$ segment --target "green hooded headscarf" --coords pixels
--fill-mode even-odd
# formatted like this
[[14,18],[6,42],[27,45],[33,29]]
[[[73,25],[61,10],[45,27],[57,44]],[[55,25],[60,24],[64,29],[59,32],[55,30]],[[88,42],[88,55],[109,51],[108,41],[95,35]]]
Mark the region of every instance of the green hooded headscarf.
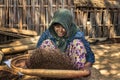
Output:
[[[53,17],[50,23],[49,30],[52,35],[56,40],[56,44],[55,42],[56,46],[62,51],[65,51],[67,47],[67,40],[71,38],[73,38],[71,37],[75,35],[77,31],[77,27],[74,22],[73,20],[73,16],[71,12],[69,10],[65,9],[59,9],[59,10],[55,12]],[[60,24],[64,27],[67,32],[67,34],[63,37],[61,37],[57,36],[56,32],[55,32],[53,27],[55,27],[52,25],[57,24],[55,23]]]

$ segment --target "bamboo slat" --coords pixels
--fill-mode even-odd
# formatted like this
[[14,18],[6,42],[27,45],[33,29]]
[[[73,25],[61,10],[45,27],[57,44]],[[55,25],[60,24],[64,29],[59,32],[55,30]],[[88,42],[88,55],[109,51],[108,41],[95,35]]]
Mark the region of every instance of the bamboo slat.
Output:
[[46,0],[45,2],[47,3],[49,7],[44,9],[47,10],[44,12],[46,12],[45,16],[46,14],[46,20],[45,18],[46,22],[46,28],[48,29],[49,22],[49,18],[50,20],[52,16],[52,1],[49,0],[49,1]]
[[119,28],[120,24],[120,8],[118,11],[118,22],[117,31],[117,35],[120,36],[120,26]]
[[7,28],[1,27],[0,30],[5,32],[9,32],[13,33],[26,35],[31,36],[36,36],[38,34],[34,31],[29,30],[25,31],[27,30],[22,30],[11,28]]
[[22,15],[23,19],[23,27],[25,29],[27,29],[27,26],[24,26],[26,23],[26,15],[27,17],[26,12],[27,14],[26,5],[26,0],[22,0],[23,8],[23,17]]
[[96,36],[95,29],[95,14],[96,13],[92,12],[91,11],[90,16],[91,28],[90,32],[91,30],[91,36],[95,38],[96,37],[95,34]]
[[[66,8],[72,11],[74,16],[75,14],[75,21],[81,30],[85,32],[86,35],[93,35],[90,37],[110,36],[112,37],[113,32],[111,32],[110,29],[112,29],[112,31],[114,31],[114,35],[120,35],[120,27],[119,29],[120,22],[119,15],[120,17],[120,12],[119,8],[120,8],[118,4],[120,4],[120,2],[115,1],[105,1],[104,3],[104,0],[100,1],[94,0],[91,1],[85,0],[48,0],[0,0],[1,3],[0,8],[0,26],[8,28],[12,27],[13,28],[23,30],[31,30],[35,31],[39,34],[40,34],[47,29],[52,17],[54,12],[60,8]],[[109,27],[113,26],[114,29],[113,29]],[[77,7],[77,4],[81,4],[79,5]],[[97,6],[96,3],[96,2],[98,2]],[[107,28],[104,28],[105,26]],[[90,6],[85,6],[88,5]],[[108,3],[110,2],[110,4]],[[104,30],[102,29],[106,29]],[[105,33],[103,32],[105,31]],[[76,3],[77,2],[79,3]],[[108,6],[109,5],[111,6]]]
[[114,12],[114,15],[113,24],[115,27],[118,23],[118,12]]
[[3,16],[2,12],[2,8],[0,6],[0,28],[2,25],[2,14]]
[[37,33],[39,33],[39,23],[40,25],[39,21],[40,23],[39,19],[40,13],[39,15],[39,10],[40,8],[39,7],[35,7],[35,5],[36,5],[40,4],[38,2],[38,0],[36,0],[34,3],[35,12],[34,24],[35,24],[34,28]]
[[[19,24],[18,29],[22,30],[23,28],[23,15],[22,17],[23,13],[23,6],[22,8],[18,7],[17,6],[19,14],[18,17],[18,22]],[[18,5],[22,5],[22,0],[18,0],[18,4],[17,2]]]
[[28,44],[26,45],[22,45],[13,47],[5,48],[1,49],[1,51],[5,54],[11,54],[20,52],[28,50],[35,49],[36,48],[36,44]]
[[[26,18],[27,18],[26,22],[27,26],[27,29],[31,29],[31,28],[32,24],[31,26],[32,22],[31,19],[31,15],[30,8],[32,7],[27,7],[27,14]],[[30,1],[32,0],[27,0],[26,4],[27,2],[27,5],[31,6],[30,5]]]
[[81,20],[80,19],[79,15],[80,13],[78,9],[77,8],[76,13],[75,19],[76,18],[75,20],[78,25],[80,25]]
[[12,42],[8,44],[4,44],[0,45],[0,49],[3,48],[8,48],[18,46],[32,44],[36,44],[39,38],[39,36],[34,36],[36,37],[30,37],[26,38],[18,39],[15,40],[15,39],[11,41]]
[[[83,30],[85,33],[86,35],[86,31],[85,30],[87,26],[87,24],[88,12],[83,12]],[[81,19],[82,19],[82,18],[81,17]]]
[[[32,21],[32,24],[35,24],[35,5],[34,7],[35,3],[36,0],[31,0],[31,7],[32,5],[31,9],[31,13],[32,19],[31,17]],[[34,30],[34,27],[32,26],[31,25],[31,29]]]
[[102,19],[102,10],[96,13],[96,19],[95,17],[96,21],[96,35],[97,37],[101,37],[102,33],[101,29]]
[[41,8],[41,17],[40,15],[41,19],[41,24],[42,22],[41,30],[41,34],[44,30],[45,32],[45,17],[44,13],[45,15],[44,9],[45,9],[43,5],[44,5],[44,1],[42,0],[41,0],[41,4],[40,2]]
[[[13,11],[12,13],[13,8],[11,7],[9,7],[8,15],[9,21],[8,23],[10,24],[8,24],[11,29],[13,26]],[[10,4],[11,6],[14,0],[9,0],[8,2],[8,6]],[[17,21],[17,20],[18,19],[14,20]]]

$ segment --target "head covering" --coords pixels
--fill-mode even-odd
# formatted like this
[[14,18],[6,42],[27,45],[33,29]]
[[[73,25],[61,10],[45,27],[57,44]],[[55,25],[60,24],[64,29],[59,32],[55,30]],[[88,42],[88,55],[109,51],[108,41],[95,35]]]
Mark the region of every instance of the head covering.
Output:
[[[72,37],[74,34],[75,36],[75,34],[77,31],[77,27],[74,22],[73,20],[73,16],[71,12],[67,9],[59,9],[59,10],[55,12],[53,17],[51,21],[49,26],[49,30],[53,37],[56,38],[56,45],[61,51],[65,51],[65,50],[67,46],[67,39]],[[65,36],[61,37],[57,36],[56,32],[54,30],[54,26],[52,25],[57,24],[55,23],[62,25],[63,27],[63,29],[64,27],[67,32]]]

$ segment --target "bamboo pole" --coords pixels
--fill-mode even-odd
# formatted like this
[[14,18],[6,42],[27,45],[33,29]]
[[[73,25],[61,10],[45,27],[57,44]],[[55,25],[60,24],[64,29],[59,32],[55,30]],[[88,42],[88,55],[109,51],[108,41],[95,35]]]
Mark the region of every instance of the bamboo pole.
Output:
[[2,22],[2,17],[3,13],[2,15],[3,11],[1,7],[0,8],[0,28],[2,25],[3,20]]
[[28,28],[25,26],[26,22],[26,15],[27,17],[26,12],[27,14],[26,7],[26,0],[22,0],[23,6],[23,17],[22,15],[23,19],[23,26],[26,30]]
[[6,48],[2,48],[1,51],[5,54],[11,54],[24,51],[31,49],[35,49],[36,48],[36,44],[29,44],[27,45],[23,45],[12,47]]
[[5,71],[7,71],[13,74],[18,74],[15,72],[6,65],[1,65],[0,68],[0,70]]
[[37,37],[31,37],[19,39],[13,40],[11,43],[7,44],[0,45],[0,48],[6,48],[18,46],[32,44],[36,44],[39,38],[39,36],[35,36]]
[[21,34],[31,36],[36,36],[38,34],[34,31],[30,30],[23,30],[12,28],[7,28],[1,27],[0,30],[6,32],[19,34],[20,35]]

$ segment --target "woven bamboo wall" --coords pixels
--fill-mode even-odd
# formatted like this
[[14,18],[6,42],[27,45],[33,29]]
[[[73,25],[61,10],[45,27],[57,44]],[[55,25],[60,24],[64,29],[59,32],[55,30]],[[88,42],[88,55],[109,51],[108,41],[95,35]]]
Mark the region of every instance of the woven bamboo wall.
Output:
[[[75,16],[75,21],[81,30],[85,32],[86,36],[95,37],[111,37],[120,36],[120,8],[118,5],[116,8],[117,3],[113,5],[116,7],[110,7],[110,9],[108,5],[100,6],[102,5],[96,6],[96,4],[91,2],[90,6],[85,6],[87,5],[82,4],[82,6],[78,5],[76,5],[75,1],[82,1],[88,1],[86,0],[0,0],[0,28],[5,27],[8,29],[11,28],[23,30],[32,30],[37,32],[38,34],[38,35],[48,28],[48,25],[54,12],[59,8],[67,8],[71,10]],[[94,2],[96,1],[98,0],[94,0]],[[102,2],[102,3],[103,4],[105,2]],[[86,3],[88,2],[84,2]],[[95,6],[93,6],[94,4]],[[89,1],[90,3],[90,0]]]
[[7,27],[20,29],[31,30],[37,31],[38,34],[41,34],[47,27],[50,21],[52,16],[53,16],[53,13],[59,8],[67,8],[71,10],[72,12],[73,10],[73,0],[0,0],[0,28],[1,26],[3,27]]
[[86,34],[87,35],[91,37],[113,37],[111,38],[118,36],[120,36],[120,0],[74,0],[74,6],[76,6],[76,10],[77,12],[76,16],[77,20],[76,20],[78,25],[83,27],[84,31]]
[[112,9],[96,8],[83,8],[79,7],[81,8],[76,9],[76,13],[77,13],[76,17],[77,19],[76,21],[80,28],[81,26],[86,34],[87,35],[94,38],[97,37],[113,37],[120,36],[120,9]]

